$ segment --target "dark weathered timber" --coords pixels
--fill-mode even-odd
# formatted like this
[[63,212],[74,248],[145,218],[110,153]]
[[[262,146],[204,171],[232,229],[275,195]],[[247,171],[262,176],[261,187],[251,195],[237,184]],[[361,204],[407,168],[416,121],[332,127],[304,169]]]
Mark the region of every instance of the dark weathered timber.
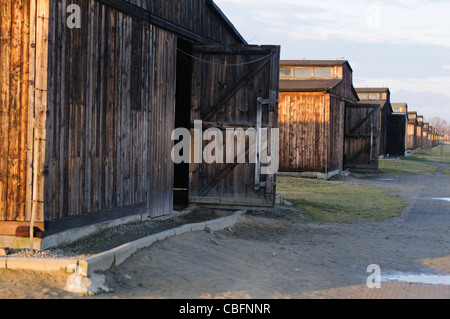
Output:
[[[238,47],[231,47],[225,50],[221,47],[214,48],[210,46],[206,51],[199,48],[193,54],[198,58],[193,60],[194,73],[192,89],[193,93],[191,121],[199,120],[206,121],[203,129],[207,128],[209,124],[220,123],[222,128],[236,126],[236,123],[244,123],[243,128],[249,128],[257,122],[257,99],[261,98],[269,101],[272,96],[273,102],[277,106],[279,56],[280,48],[268,46],[264,47],[249,47],[245,53]],[[243,206],[252,205],[262,207],[271,207],[274,203],[274,179],[272,175],[262,176],[261,185],[266,185],[256,190],[255,164],[250,162],[248,155],[248,142],[245,154],[246,159],[245,163],[238,163],[190,164],[190,171],[192,175],[189,199],[194,203],[211,205],[232,204]],[[277,126],[276,119],[266,105],[262,113],[262,126],[271,128]],[[254,63],[246,63],[257,60],[265,56],[268,51],[270,56]],[[204,141],[202,149],[207,145]],[[199,60],[208,61],[204,64]]]
[[380,106],[376,104],[347,103],[345,109],[345,134],[344,167],[347,169],[361,169],[378,170],[379,157],[380,129]]

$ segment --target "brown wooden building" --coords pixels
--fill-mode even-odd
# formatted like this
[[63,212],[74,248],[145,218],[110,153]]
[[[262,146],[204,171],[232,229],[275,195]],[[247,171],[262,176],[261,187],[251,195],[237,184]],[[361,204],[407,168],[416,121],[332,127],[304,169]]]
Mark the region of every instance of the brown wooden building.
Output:
[[424,142],[423,138],[424,134],[424,116],[420,115],[418,115],[417,118],[417,133],[416,137],[417,141],[417,149],[422,149],[424,146]]
[[429,127],[429,139],[430,147],[432,147],[436,146],[435,142],[436,138],[436,132],[435,128],[431,125]]
[[327,178],[343,170],[345,165],[344,160],[345,137],[344,126],[346,105],[358,103],[358,98],[353,86],[353,72],[348,61],[301,60],[281,61],[280,78],[279,122],[280,136],[280,173],[288,172],[303,176]]
[[[214,124],[223,129],[241,124],[245,127],[276,127],[280,47],[276,46],[249,46],[212,0],[71,0],[73,17],[68,10],[69,3],[62,0],[0,0],[0,111],[0,246],[13,247],[29,246],[29,239],[16,236],[20,227],[33,228],[31,235],[37,249],[69,241],[62,234],[70,233],[80,235],[79,229],[85,229],[96,223],[117,220],[139,220],[173,214],[174,205],[219,205],[230,207],[273,207],[275,199],[275,175],[259,175],[258,164],[187,164],[175,165],[170,157],[173,145],[171,134],[176,126],[190,130],[195,119],[202,121],[205,128]],[[69,22],[79,17],[80,27]]]
[[407,136],[407,150],[416,150],[417,148],[417,131],[418,127],[417,116],[417,112],[408,112]]
[[380,105],[380,135],[379,151],[379,155],[387,155],[386,150],[387,128],[387,121],[388,115],[393,113],[393,112],[390,100],[390,90],[387,88],[356,88],[357,93],[361,103],[368,104],[376,104]]
[[423,132],[423,147],[424,149],[428,149],[432,146],[430,145],[431,133],[429,123],[425,122],[424,121]]

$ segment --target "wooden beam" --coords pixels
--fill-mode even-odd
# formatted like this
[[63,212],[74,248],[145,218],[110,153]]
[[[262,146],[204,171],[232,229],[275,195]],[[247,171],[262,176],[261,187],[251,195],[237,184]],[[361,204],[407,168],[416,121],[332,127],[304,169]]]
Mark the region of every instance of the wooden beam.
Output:
[[345,137],[348,138],[369,138],[373,135],[369,134],[345,134]]
[[252,55],[271,55],[272,53],[271,49],[263,46],[257,46],[253,45],[247,46],[232,46],[232,47],[220,45],[194,45],[191,49],[192,54],[193,53],[216,54],[229,54]]
[[273,207],[273,203],[272,200],[257,199],[245,198],[246,199],[240,198],[234,198],[212,197],[208,197],[190,196],[189,201],[194,204],[209,205],[218,205],[213,207],[218,207],[223,208],[228,205],[231,208],[236,209],[239,207],[248,208],[249,206],[253,208],[266,207]]
[[[31,223],[27,222],[6,221],[2,221],[1,223],[0,221],[0,235],[7,236],[15,236],[17,228],[22,227],[29,227]],[[43,231],[45,230],[43,222],[35,222],[33,227],[36,227]]]

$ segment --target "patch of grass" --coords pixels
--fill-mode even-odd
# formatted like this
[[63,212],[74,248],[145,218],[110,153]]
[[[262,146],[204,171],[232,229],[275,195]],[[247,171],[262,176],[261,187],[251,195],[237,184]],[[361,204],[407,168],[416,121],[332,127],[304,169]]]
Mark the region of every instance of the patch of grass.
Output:
[[448,167],[443,170],[442,171],[443,174],[450,175],[450,166]]
[[307,220],[315,222],[338,223],[345,223],[363,221],[378,221],[398,216],[404,207],[404,205],[397,194],[391,190],[361,187],[339,183],[290,177],[278,177],[277,182],[277,188],[279,193],[283,194],[285,198],[293,204]]
[[437,166],[427,163],[419,161],[409,160],[379,160],[379,169],[381,173],[386,174],[400,175],[401,174],[412,174],[433,175],[438,168]]
[[434,147],[433,149],[413,152],[411,156],[408,156],[404,159],[411,161],[417,161],[415,162],[422,161],[440,163],[450,164],[450,144],[446,144],[442,146]]

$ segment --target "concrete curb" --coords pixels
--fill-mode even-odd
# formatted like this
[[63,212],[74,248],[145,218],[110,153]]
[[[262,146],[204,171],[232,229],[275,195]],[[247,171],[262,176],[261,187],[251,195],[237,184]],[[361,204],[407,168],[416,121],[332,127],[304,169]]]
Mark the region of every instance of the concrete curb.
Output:
[[105,271],[113,267],[121,264],[134,254],[138,250],[149,247],[155,243],[173,237],[187,233],[201,231],[208,229],[212,231],[219,231],[235,225],[246,212],[246,210],[235,211],[233,215],[205,222],[184,225],[176,228],[159,233],[131,242],[110,250],[85,259],[57,259],[37,258],[15,257],[0,257],[0,269],[21,270],[46,271],[57,271],[62,270],[66,271],[73,266],[78,266],[78,271],[81,276],[87,277],[98,271]]

